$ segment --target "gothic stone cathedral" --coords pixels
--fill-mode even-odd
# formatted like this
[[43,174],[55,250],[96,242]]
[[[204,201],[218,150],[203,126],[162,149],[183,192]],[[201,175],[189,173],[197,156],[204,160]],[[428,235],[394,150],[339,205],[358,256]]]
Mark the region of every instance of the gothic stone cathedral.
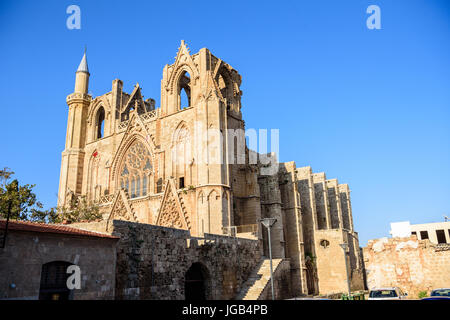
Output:
[[[252,284],[247,281],[251,274],[262,270],[268,255],[267,230],[261,226],[260,219],[269,217],[278,219],[271,230],[271,244],[273,259],[283,262],[286,275],[277,288],[282,291],[289,287],[289,296],[347,291],[347,270],[353,289],[363,289],[363,267],[357,235],[353,227],[349,186],[334,179],[327,179],[324,173],[313,173],[310,167],[297,168],[294,162],[277,163],[277,170],[270,174],[264,173],[264,165],[259,161],[252,163],[248,160],[257,153],[245,147],[242,155],[229,145],[235,142],[225,134],[219,147],[197,132],[199,127],[216,130],[221,132],[246,130],[241,111],[241,75],[228,64],[204,48],[192,55],[182,40],[174,64],[164,66],[161,83],[161,107],[156,109],[154,99],[144,99],[138,83],[130,95],[122,90],[122,80],[113,80],[111,91],[95,98],[88,94],[89,72],[85,53],[76,73],[75,91],[66,98],[69,107],[65,149],[62,153],[58,206],[66,206],[72,199],[83,196],[99,205],[104,218],[102,230],[93,223],[86,223],[81,227],[104,232],[112,232],[114,221],[125,220],[139,226],[143,224],[185,230],[191,238],[202,239],[216,235],[218,239],[241,239],[234,251],[239,252],[239,243],[254,242],[260,254],[247,273],[233,269],[235,287],[226,298],[249,297]],[[224,161],[201,161],[198,150],[209,158],[218,157]],[[226,295],[213,295],[210,283],[210,298],[222,298]],[[225,271],[210,270],[209,273],[220,273],[225,280]],[[348,245],[347,255],[340,246],[343,242]],[[246,158],[242,163],[227,159]],[[261,291],[252,298],[262,298]],[[247,258],[240,256],[241,262]]]

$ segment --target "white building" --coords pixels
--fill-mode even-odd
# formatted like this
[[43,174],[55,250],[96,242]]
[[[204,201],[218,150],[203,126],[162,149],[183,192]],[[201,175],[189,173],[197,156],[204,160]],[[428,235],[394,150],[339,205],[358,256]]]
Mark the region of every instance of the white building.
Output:
[[418,239],[422,240],[425,239],[429,239],[433,243],[450,243],[450,221],[446,222],[441,222],[421,224],[412,224],[408,221],[403,222],[399,222],[391,223],[391,229],[390,233],[392,237],[408,237],[412,235],[416,235]]

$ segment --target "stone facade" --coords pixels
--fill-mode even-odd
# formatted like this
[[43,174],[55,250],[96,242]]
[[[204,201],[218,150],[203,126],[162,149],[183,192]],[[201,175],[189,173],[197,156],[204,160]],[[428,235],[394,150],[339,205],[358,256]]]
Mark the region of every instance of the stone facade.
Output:
[[[112,91],[94,99],[88,93],[89,73],[85,56],[76,74],[75,92],[66,97],[69,108],[66,147],[62,154],[60,185],[58,202],[62,207],[75,197],[83,196],[99,204],[106,223],[104,231],[112,232],[113,220],[123,220],[186,230],[194,237],[202,238],[205,234],[230,235],[260,241],[263,256],[268,256],[268,234],[260,226],[260,218],[277,218],[271,232],[271,247],[274,258],[289,259],[292,293],[296,295],[325,293],[339,291],[346,286],[345,266],[332,274],[328,271],[338,263],[345,265],[345,259],[349,259],[349,269],[355,288],[362,285],[360,255],[358,237],[353,227],[349,187],[338,183],[336,179],[327,180],[324,173],[313,174],[310,167],[296,168],[295,162],[277,163],[272,155],[259,154],[247,148],[244,134],[245,126],[241,111],[241,77],[237,71],[205,48],[192,55],[183,40],[173,64],[164,66],[161,84],[161,106],[156,108],[154,99],[144,99],[138,83],[131,94],[124,93],[122,80],[113,80]],[[348,243],[350,250],[346,258],[343,251],[331,249],[321,251],[317,245],[327,240],[333,248],[340,243]],[[270,158],[270,166],[262,159]],[[186,102],[182,98],[182,92],[186,95]]]
[[[353,220],[351,211],[350,192],[348,185],[338,183],[337,179],[327,180],[324,173],[313,173],[311,167],[296,168],[294,162],[280,164],[278,175],[278,184],[281,194],[284,219],[287,220],[285,224],[286,246],[291,263],[291,268],[293,291],[297,294],[325,294],[347,292],[347,278],[346,261],[352,290],[364,290],[364,282],[363,277],[364,271],[357,232],[353,229]],[[348,248],[346,254],[339,244],[347,244]]]
[[418,240],[416,236],[412,236],[408,238],[383,238],[369,241],[368,246],[364,248],[364,260],[367,276],[367,282],[369,289],[380,287],[399,287],[404,291],[408,293],[409,298],[417,299],[419,292],[425,291],[429,294],[432,289],[445,287],[446,288],[450,287],[450,245],[446,244],[434,244],[427,240]]
[[[242,286],[261,259],[261,249],[259,240],[245,239],[220,235],[206,234],[201,238],[191,236],[190,231],[145,224],[114,220],[110,229],[113,235],[120,237],[117,248],[116,299],[134,299],[181,300],[186,298],[185,286],[187,272],[194,265],[202,265],[207,299],[233,299],[241,290]],[[74,227],[94,230],[101,230],[106,228],[106,221],[98,223],[85,223],[75,224]],[[289,291],[285,295],[289,296]]]
[[[119,238],[96,234],[81,233],[75,229],[69,233],[70,228],[63,227],[57,230],[53,227],[28,223],[11,222],[9,225],[5,247],[0,249],[0,299],[38,299],[43,281],[42,273],[46,264],[57,262],[63,262],[80,266],[81,275],[81,288],[72,291],[71,299],[79,300],[98,299],[114,299],[115,293],[116,255],[116,244]],[[0,221],[1,231],[0,236],[3,241],[4,221]]]

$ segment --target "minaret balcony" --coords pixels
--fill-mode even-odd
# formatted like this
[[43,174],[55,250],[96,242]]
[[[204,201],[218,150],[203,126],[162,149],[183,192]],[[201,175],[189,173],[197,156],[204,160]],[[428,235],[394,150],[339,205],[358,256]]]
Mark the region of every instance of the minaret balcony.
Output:
[[77,102],[78,99],[80,102],[85,101],[90,101],[92,100],[92,96],[88,94],[82,93],[72,93],[67,96],[66,101],[69,105],[69,103]]

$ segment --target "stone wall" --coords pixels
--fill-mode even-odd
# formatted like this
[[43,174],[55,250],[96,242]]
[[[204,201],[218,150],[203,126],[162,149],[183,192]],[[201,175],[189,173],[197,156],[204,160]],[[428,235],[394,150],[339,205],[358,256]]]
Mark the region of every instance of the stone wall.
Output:
[[345,259],[347,259],[347,264],[352,291],[364,290],[363,273],[362,268],[356,268],[351,264],[353,252],[353,248],[349,245],[349,253],[344,257],[344,251],[339,245],[343,243],[348,243],[347,238],[348,233],[342,229],[331,229],[327,230],[316,230],[315,238],[316,240],[316,263],[319,281],[319,294],[328,294],[348,291],[347,278],[346,263]]
[[418,298],[419,291],[426,291],[429,293],[433,288],[450,287],[450,246],[446,245],[437,245],[433,244],[427,240],[418,240],[416,236],[412,236],[409,238],[383,238],[369,241],[368,246],[364,248],[364,261],[367,277],[368,288],[385,287],[397,286],[407,293],[410,298]]
[[303,226],[305,225],[302,220],[302,216],[300,208],[300,196],[297,190],[296,178],[295,173],[296,167],[294,162],[290,162],[280,164],[280,169],[278,173],[279,181],[279,188],[281,195],[281,199],[284,216],[286,256],[290,259],[291,275],[291,281],[292,291],[295,296],[299,296],[307,293],[305,258]]
[[205,268],[207,299],[232,299],[240,290],[242,285],[261,259],[259,240],[254,240],[206,234],[204,238],[191,237],[189,231],[150,225],[114,220],[113,225],[113,234],[121,237],[117,249],[116,299],[173,299],[180,300],[185,298],[185,274],[194,263],[199,263]]
[[338,245],[344,242],[344,232],[340,229],[331,229],[329,230],[316,230],[315,236],[316,244],[316,258],[315,265],[316,263],[319,282],[319,294],[327,294],[339,292],[347,292],[347,276],[345,266],[344,254],[343,249]]
[[78,237],[58,234],[23,232],[9,230],[5,248],[0,249],[0,299],[39,299],[42,266],[46,263],[56,261],[63,261],[79,266],[81,271],[81,289],[73,291],[73,299],[77,300],[94,299],[113,299],[115,286],[116,251],[115,246],[117,239]]

